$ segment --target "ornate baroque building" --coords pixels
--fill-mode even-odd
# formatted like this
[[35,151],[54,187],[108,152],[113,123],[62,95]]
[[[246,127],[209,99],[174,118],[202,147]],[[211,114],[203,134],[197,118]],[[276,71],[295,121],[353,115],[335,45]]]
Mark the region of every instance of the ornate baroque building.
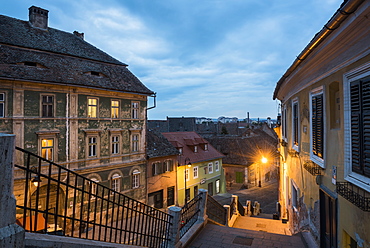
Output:
[[[85,41],[83,33],[74,32],[70,33],[48,27],[48,11],[37,7],[32,6],[29,10],[29,21],[24,21],[0,15],[0,132],[16,134],[16,145],[75,171],[93,180],[136,199],[145,200],[146,192],[145,173],[146,169],[145,140],[147,98],[155,94],[145,86],[127,69],[127,65],[119,61]],[[23,157],[18,156],[15,163],[23,163]],[[15,184],[15,192],[20,187]]]

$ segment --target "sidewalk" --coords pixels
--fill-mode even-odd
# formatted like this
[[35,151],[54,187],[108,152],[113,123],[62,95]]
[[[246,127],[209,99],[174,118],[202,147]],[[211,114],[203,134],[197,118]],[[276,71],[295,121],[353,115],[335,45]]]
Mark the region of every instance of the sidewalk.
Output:
[[241,248],[245,247],[262,248],[283,248],[287,247],[302,248],[306,247],[299,234],[292,236],[270,233],[263,231],[258,231],[235,228],[215,225],[213,224],[207,224],[206,226],[189,246],[186,247],[191,248]]

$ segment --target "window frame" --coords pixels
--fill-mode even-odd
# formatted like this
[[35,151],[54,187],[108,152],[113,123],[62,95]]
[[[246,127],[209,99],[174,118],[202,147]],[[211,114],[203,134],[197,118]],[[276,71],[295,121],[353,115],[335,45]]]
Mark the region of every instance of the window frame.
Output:
[[164,161],[165,165],[165,172],[169,172],[173,171],[173,164],[174,164],[172,159],[168,159]]
[[213,173],[213,163],[211,162],[209,163],[208,164],[208,173],[211,174]]
[[299,106],[299,102],[298,98],[294,98],[292,101],[292,114],[291,112],[292,120],[292,149],[296,150],[297,152],[301,151],[299,150],[300,138],[300,121]]
[[[110,138],[111,146],[111,153],[109,154],[113,155],[117,155],[120,154],[121,139],[121,135],[117,134],[111,134]],[[115,141],[112,139],[117,138],[118,138],[118,141]]]
[[[0,118],[5,118],[6,114],[5,113],[6,107],[5,109],[6,105],[5,107],[6,103],[6,93],[4,92],[0,92],[0,96],[1,95],[3,96],[1,100],[0,98]],[[1,114],[2,111],[2,116]]]
[[[54,161],[55,147],[54,149],[55,143],[55,141],[53,137],[49,137],[47,138],[42,138],[41,141],[41,153],[40,153],[43,158],[50,161]],[[52,141],[52,145],[50,146],[45,146],[43,145],[43,141],[48,141],[46,140]],[[49,159],[47,154],[48,154],[47,150],[51,149],[51,160],[50,157]],[[43,151],[46,150],[46,154],[45,158],[43,155]]]
[[[114,119],[118,119],[120,116],[119,109],[120,111],[120,101],[115,99],[111,99],[111,118]],[[118,104],[117,106],[113,106],[113,102],[117,102]],[[114,115],[115,112],[117,112],[116,114],[118,115]]]
[[[55,103],[56,99],[55,94],[41,93],[40,96],[40,117],[45,118],[51,118],[55,117],[56,105]],[[51,106],[51,110],[52,112],[50,116],[44,114],[44,106]],[[50,102],[44,102],[44,97],[52,97],[52,101]],[[47,110],[46,112],[48,112]]]
[[[121,174],[117,172],[113,172],[111,176],[110,175],[111,184],[111,188],[112,192],[121,192],[121,182],[122,176]],[[116,190],[117,189],[119,190]]]
[[218,172],[219,170],[220,165],[219,167],[219,161],[215,161],[215,171]]
[[135,132],[131,134],[131,152],[135,153],[140,152],[140,134]]
[[185,169],[185,173],[184,171],[186,180],[187,181],[191,180],[190,179],[190,174],[188,173],[190,173],[189,169]]
[[[99,114],[98,116],[99,110],[99,98],[93,97],[88,97],[87,100],[87,117],[90,118],[98,118]],[[95,106],[95,116],[90,116],[91,111]],[[96,100],[96,105],[90,104],[89,100]]]
[[199,177],[199,173],[198,166],[194,166],[193,169],[193,179],[197,179]]
[[351,118],[351,91],[350,89],[351,83],[365,78],[370,76],[370,62],[354,69],[343,75],[343,81],[344,119],[344,179],[365,190],[370,192],[370,178],[365,175],[360,174],[352,170],[352,141]]
[[132,178],[132,188],[135,189],[139,188],[140,186],[140,177],[141,173],[139,169],[134,169],[131,174]]
[[42,140],[49,139],[53,139],[53,150],[52,159],[48,161],[58,162],[58,147],[59,141],[58,143],[59,130],[55,130],[53,131],[37,131],[36,133],[38,137],[38,153],[41,158],[42,156]]
[[139,101],[132,101],[131,104],[131,119],[139,119],[139,115],[140,103]]
[[[320,167],[325,168],[325,162],[326,140],[326,112],[325,107],[326,109],[326,103],[325,90],[324,86],[321,86],[316,88],[311,91],[309,96],[310,110],[310,142],[310,159],[315,163],[319,165]],[[321,130],[322,136],[322,158],[314,154],[313,144],[314,136],[314,135],[318,135],[313,133],[313,120],[314,116],[313,107],[313,98],[320,95],[322,95],[322,132]]]
[[282,138],[286,143],[287,141],[287,122],[288,124],[287,119],[287,108],[285,104],[283,104],[282,107],[282,132],[281,130],[282,134]]

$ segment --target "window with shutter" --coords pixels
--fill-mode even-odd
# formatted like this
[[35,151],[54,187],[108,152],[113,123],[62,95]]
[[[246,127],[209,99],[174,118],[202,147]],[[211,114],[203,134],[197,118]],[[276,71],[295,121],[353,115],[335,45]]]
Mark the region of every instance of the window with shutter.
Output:
[[370,77],[365,78],[365,79],[352,82],[350,88],[350,95],[351,117],[351,129],[352,171],[368,177],[370,177]]
[[297,98],[292,101],[292,148],[299,152],[299,113],[298,98]]
[[349,71],[343,75],[343,126],[344,140],[343,144],[344,148],[344,179],[360,188],[370,192],[370,63],[368,62],[360,66]]
[[310,138],[311,142],[311,159],[322,167],[324,167],[324,109],[324,94],[323,87],[319,87],[311,92],[310,97],[310,104],[311,134]]

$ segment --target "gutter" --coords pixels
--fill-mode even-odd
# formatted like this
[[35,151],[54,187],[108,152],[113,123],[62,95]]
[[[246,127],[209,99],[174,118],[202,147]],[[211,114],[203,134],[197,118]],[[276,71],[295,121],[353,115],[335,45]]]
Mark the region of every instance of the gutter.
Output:
[[280,88],[285,81],[293,72],[311,53],[314,50],[335,30],[343,23],[350,14],[354,13],[357,8],[365,1],[363,0],[345,0],[340,7],[327,23],[324,26],[314,37],[310,42],[304,49],[297,57],[293,63],[287,70],[277,83],[273,96],[273,100],[277,99],[277,95]]

